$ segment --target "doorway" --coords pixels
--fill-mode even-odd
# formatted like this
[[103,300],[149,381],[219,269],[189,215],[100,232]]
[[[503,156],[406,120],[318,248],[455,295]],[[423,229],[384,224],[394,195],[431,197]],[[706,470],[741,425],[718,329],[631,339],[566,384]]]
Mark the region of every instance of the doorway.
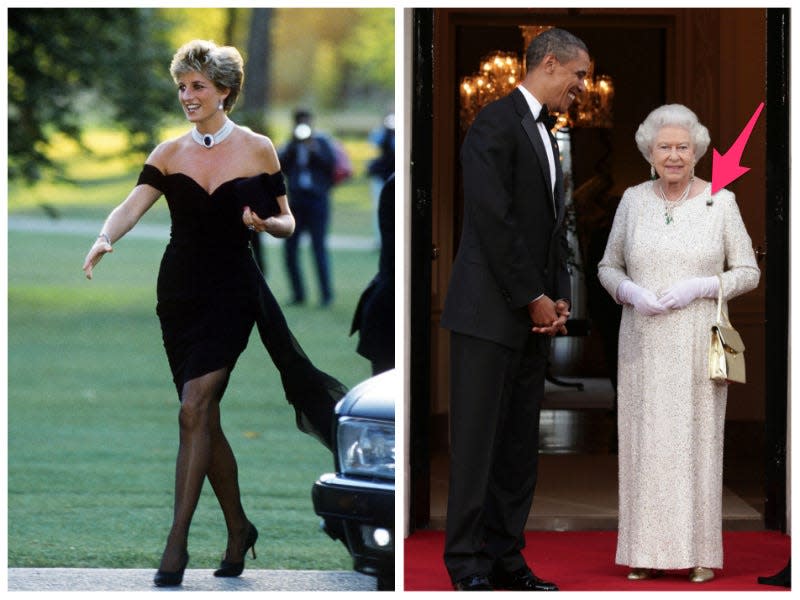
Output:
[[[757,9],[414,9],[413,26],[415,96],[413,102],[412,157],[411,434],[409,522],[411,529],[443,527],[447,472],[448,337],[438,324],[460,231],[458,82],[492,49],[523,53],[519,25],[556,25],[571,30],[587,42],[598,72],[609,74],[615,81],[614,125],[606,140],[595,140],[597,132],[575,132],[571,142],[575,189],[590,177],[599,152],[608,144],[612,195],[646,178],[646,167],[633,142],[633,132],[650,109],[666,102],[681,102],[693,108],[712,134],[712,145],[726,150],[763,97],[759,80],[767,83],[767,118],[756,126],[742,162],[751,168],[749,175],[728,186],[740,199],[740,211],[762,259],[770,239],[770,261],[761,261],[762,279],[758,289],[731,303],[731,317],[744,336],[748,350],[748,386],[730,390],[726,428],[724,528],[731,529],[785,529],[786,365],[766,364],[765,348],[786,347],[788,192],[788,106],[776,83],[787,79],[788,11]],[[615,421],[613,409],[614,354],[606,347],[614,332],[601,332],[603,320],[588,316],[587,336],[572,343],[581,348],[553,367],[559,383],[583,383],[582,391],[551,382],[542,415],[541,479],[529,527],[538,529],[616,528],[616,488]],[[710,154],[698,167],[698,175],[710,180]],[[766,305],[785,309],[765,318]],[[767,170],[767,147],[770,164],[779,168]],[[782,147],[777,136],[787,137]]]

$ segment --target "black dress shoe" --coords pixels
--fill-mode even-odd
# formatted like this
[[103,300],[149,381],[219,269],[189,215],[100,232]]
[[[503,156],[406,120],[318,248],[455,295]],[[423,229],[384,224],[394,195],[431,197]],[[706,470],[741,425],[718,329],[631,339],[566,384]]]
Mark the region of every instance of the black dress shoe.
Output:
[[520,591],[558,591],[558,587],[553,583],[545,581],[536,576],[528,567],[524,567],[516,571],[510,573],[508,572],[496,571],[492,573],[491,580],[491,584],[494,589]]
[[790,559],[784,568],[777,574],[770,576],[761,576],[757,578],[758,584],[767,585],[779,586],[789,588],[791,587],[791,570]]
[[472,575],[459,580],[454,583],[454,589],[457,591],[491,591],[493,589],[487,577],[480,575]]

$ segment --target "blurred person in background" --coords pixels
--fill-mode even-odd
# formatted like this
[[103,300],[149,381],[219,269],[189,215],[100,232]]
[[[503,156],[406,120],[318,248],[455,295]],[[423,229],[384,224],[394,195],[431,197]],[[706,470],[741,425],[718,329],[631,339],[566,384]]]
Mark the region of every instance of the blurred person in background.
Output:
[[306,302],[306,291],[299,261],[298,248],[300,235],[305,232],[309,234],[317,272],[321,307],[329,306],[333,299],[330,264],[327,246],[327,236],[330,219],[330,191],[334,183],[334,171],[336,160],[333,144],[328,138],[313,129],[313,116],[309,110],[299,109],[294,112],[294,126],[292,138],[280,151],[279,155],[281,164],[288,181],[288,192],[295,220],[295,235],[285,241],[285,261],[292,291],[291,305],[300,305]]
[[375,217],[374,222],[377,247],[380,247],[381,239],[380,224],[378,219],[380,196],[384,185],[389,177],[394,174],[395,168],[395,116],[393,112],[385,116],[381,126],[372,130],[369,135],[369,140],[378,150],[380,154],[368,162],[367,171],[371,180],[371,188],[374,204]]
[[372,375],[376,375],[394,367],[395,363],[394,351],[395,347],[395,310],[394,259],[395,255],[394,218],[395,195],[394,174],[391,174],[383,185],[379,200],[378,218],[381,237],[379,270],[361,296],[354,315],[351,331],[351,335],[359,330],[358,353],[371,361],[372,367]]

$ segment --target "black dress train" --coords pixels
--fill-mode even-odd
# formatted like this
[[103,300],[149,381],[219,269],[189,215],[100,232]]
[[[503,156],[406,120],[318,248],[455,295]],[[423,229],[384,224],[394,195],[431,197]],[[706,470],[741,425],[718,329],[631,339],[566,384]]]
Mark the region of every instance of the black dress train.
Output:
[[160,264],[157,286],[157,308],[165,350],[179,396],[186,381],[224,367],[233,368],[240,354],[246,348],[254,323],[258,328],[260,337],[280,375],[287,399],[294,408],[299,429],[316,437],[328,447],[332,449],[333,411],[336,403],[347,391],[343,384],[314,367],[290,331],[279,306],[257,266],[249,243],[250,233],[241,221],[242,206],[249,201],[241,195],[253,193],[254,183],[259,183],[264,194],[273,198],[283,192],[282,177],[278,174],[233,179],[225,182],[209,193],[190,177],[181,173],[164,174],[153,165],[145,164],[137,183],[150,185],[165,194],[171,217],[171,235]]

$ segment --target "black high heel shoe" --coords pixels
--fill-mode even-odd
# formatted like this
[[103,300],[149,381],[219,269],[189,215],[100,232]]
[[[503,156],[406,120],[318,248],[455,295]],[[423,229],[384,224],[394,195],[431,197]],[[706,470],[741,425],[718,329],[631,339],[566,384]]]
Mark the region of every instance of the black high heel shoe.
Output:
[[256,555],[254,547],[258,536],[258,532],[254,526],[250,523],[242,554],[243,558],[241,562],[234,562],[223,559],[220,564],[220,568],[214,572],[214,577],[238,577],[244,571],[244,557],[247,553],[248,549],[251,550],[253,559],[255,559]]
[[171,572],[163,571],[159,568],[154,577],[154,584],[158,587],[175,587],[181,585],[186,567],[189,560],[188,554],[185,554],[182,566],[177,572]]

